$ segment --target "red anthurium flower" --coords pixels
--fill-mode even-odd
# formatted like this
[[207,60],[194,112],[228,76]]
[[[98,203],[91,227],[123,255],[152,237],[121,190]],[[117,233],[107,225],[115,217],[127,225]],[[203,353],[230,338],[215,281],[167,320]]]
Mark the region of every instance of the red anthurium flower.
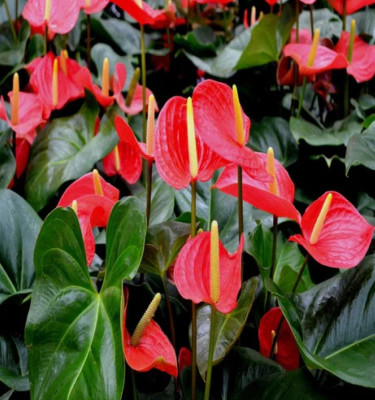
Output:
[[[33,93],[19,92],[18,123],[13,123],[8,117],[5,106],[3,97],[1,97],[0,110],[0,119],[6,120],[13,131],[17,132],[17,137],[26,139],[31,145],[35,139],[36,133],[35,128],[43,122],[42,113],[43,108],[38,96]],[[13,91],[8,93],[11,104],[13,100]]]
[[285,46],[283,50],[283,56],[290,57],[298,64],[299,70],[299,74],[305,76],[309,76],[318,74],[328,70],[346,68],[347,64],[346,57],[327,47],[320,45],[317,46],[317,48],[314,62],[312,66],[308,66],[308,61],[312,46],[310,44],[300,43],[290,43]]
[[[192,176],[190,168],[187,117],[187,99],[177,96],[170,99],[164,106],[160,112],[155,131],[155,144],[154,153],[156,166],[162,179],[171,186],[178,190],[188,186],[191,181],[196,180],[205,181],[209,180],[216,169],[222,166],[225,162],[216,154],[211,151],[207,145],[206,146],[197,134],[196,138],[196,148],[198,169],[196,177]],[[193,124],[197,130],[197,123]]]
[[43,29],[47,26],[49,31],[54,33],[65,34],[72,30],[78,18],[80,10],[80,5],[79,0],[66,0],[62,1],[58,0],[28,0],[21,15],[30,23],[31,27],[38,29]]
[[[20,138],[16,138],[16,174],[17,178],[20,178],[27,166],[29,157],[30,149],[31,146],[27,139]],[[14,178],[9,185],[8,188],[12,188],[14,184]]]
[[126,289],[125,294],[125,305],[123,321],[123,348],[126,361],[131,368],[140,372],[145,372],[155,368],[165,372],[175,377],[178,375],[176,355],[173,346],[158,324],[152,318],[161,299],[159,292],[154,298],[135,330],[132,336],[129,333],[126,326],[126,314],[128,302],[128,292]]
[[[352,58],[350,62],[348,60],[347,73],[353,76],[358,83],[371,80],[375,73],[375,46],[372,46],[365,42],[362,38],[355,34],[354,38]],[[342,31],[340,38],[334,49],[336,52],[341,54],[347,58],[349,46],[350,36],[350,32]]]
[[[143,102],[142,85],[137,84],[134,93],[130,106],[126,106],[125,101],[123,97],[118,96],[117,101],[117,103],[122,110],[128,115],[135,115],[140,113],[143,109]],[[146,88],[146,107],[148,104],[148,98],[149,100],[150,95],[154,95],[150,89]],[[158,105],[157,104],[155,100],[155,111],[159,111]]]
[[185,367],[188,367],[192,365],[192,353],[188,348],[182,347],[180,350],[178,358],[179,375],[181,372]]
[[83,9],[86,14],[91,14],[102,11],[107,5],[109,2],[109,0],[80,0],[80,4],[82,9]]
[[[232,90],[228,85],[208,79],[198,84],[193,93],[194,113],[197,134],[203,141],[208,146],[216,153],[224,159],[246,168],[256,171],[261,166],[258,158],[252,150],[245,145],[249,141],[250,119],[241,111],[239,103],[235,112],[234,97]],[[242,121],[239,123],[239,116],[235,114],[241,114]],[[241,139],[237,136],[241,133]]]
[[77,201],[77,213],[81,228],[85,246],[87,264],[90,265],[95,255],[95,241],[92,230],[93,227],[106,227],[112,209],[115,203],[119,198],[119,193],[118,189],[109,184],[94,171],[85,175],[74,182],[68,187],[59,201],[58,206],[63,207],[72,207],[73,202]]
[[[299,351],[297,345],[287,321],[284,318],[276,343],[274,350],[275,361],[288,370],[298,369],[299,365]],[[260,321],[258,332],[258,336],[260,345],[260,353],[264,356],[269,358],[272,348],[272,344],[282,317],[282,313],[280,307],[274,307],[264,314]]]
[[[197,236],[187,241],[181,250],[175,263],[174,270],[174,281],[179,292],[183,298],[192,300],[196,304],[203,302],[210,304],[222,313],[229,313],[237,307],[237,296],[241,286],[241,260],[244,243],[244,239],[242,234],[237,252],[233,254],[229,254],[218,238],[217,232],[217,239],[212,239],[213,232],[217,231],[217,224],[216,228],[212,227],[212,231],[199,233]],[[213,274],[213,260],[217,261],[217,271]],[[211,250],[216,248],[216,254],[213,256]]]
[[302,217],[301,224],[302,235],[295,235],[289,238],[290,241],[294,241],[303,246],[314,259],[323,265],[335,268],[351,268],[356,266],[365,256],[371,242],[375,227],[371,226],[359,213],[353,205],[343,196],[336,192],[327,192],[309,206]]
[[344,6],[344,2],[346,5],[346,14],[351,14],[364,7],[375,3],[375,0],[327,0],[330,5],[341,15],[343,15]]
[[[293,204],[295,190],[294,185],[285,168],[276,160],[274,160],[274,174],[272,182],[266,182],[262,180],[257,180],[248,173],[246,169],[243,169],[243,200],[262,210],[270,213],[278,217],[284,217],[292,219],[299,222],[301,217],[299,213]],[[213,187],[233,196],[237,197],[238,193],[237,182],[237,168],[234,164],[226,167]],[[267,168],[267,154],[261,153],[257,153],[258,157],[263,161],[265,170]],[[270,170],[268,172],[272,174]]]
[[[84,96],[84,90],[82,85],[76,82],[73,78],[81,68],[78,63],[71,59],[65,54],[61,56],[57,57],[50,51],[46,56],[37,58],[30,63],[26,68],[31,75],[30,82],[34,92],[38,94],[44,108],[43,113],[44,118],[47,119],[53,109],[60,109],[64,107],[67,102]],[[54,68],[55,60],[57,60],[57,83],[56,88],[57,104],[54,105],[53,92]]]

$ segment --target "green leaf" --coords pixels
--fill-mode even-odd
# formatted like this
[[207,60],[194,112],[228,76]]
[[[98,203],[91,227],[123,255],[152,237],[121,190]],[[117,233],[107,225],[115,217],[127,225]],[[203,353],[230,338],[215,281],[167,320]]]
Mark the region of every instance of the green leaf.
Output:
[[86,101],[78,112],[72,116],[55,119],[39,134],[33,145],[30,157],[30,162],[27,172],[25,190],[27,199],[32,206],[38,211],[42,209],[63,183],[76,179],[91,170],[96,162],[100,160],[112,150],[118,139],[114,126],[114,119],[117,114],[116,108],[111,107],[101,121],[99,133],[94,136],[94,128],[99,109],[93,97],[87,93]]
[[[218,364],[230,350],[240,335],[245,324],[255,298],[255,295],[258,284],[258,278],[254,277],[243,283],[240,296],[238,303],[237,308],[228,314],[216,313],[216,328],[214,336],[215,346],[213,361],[214,365]],[[207,369],[208,354],[210,335],[210,323],[211,309],[210,305],[202,305],[197,312],[197,365],[203,380]]]
[[7,392],[0,397],[0,400],[9,400],[14,392],[14,390],[11,390]]
[[[279,287],[285,292],[291,292],[292,288],[300,270],[304,257],[298,247],[297,243],[289,242],[279,231],[277,240],[276,263],[274,275],[274,280]],[[273,241],[273,234],[271,230],[265,229],[260,223],[251,236],[249,242],[249,246],[244,250],[254,257],[258,265],[263,280],[270,275]],[[313,285],[307,268],[305,268],[300,282],[297,288],[297,292],[302,292],[312,287]]]
[[304,140],[309,144],[313,146],[332,146],[347,145],[350,141],[351,137],[356,134],[361,132],[362,128],[362,125],[354,114],[344,120],[336,122],[334,126],[329,130],[324,130],[302,119],[291,118],[290,123],[290,129],[296,141]]
[[16,166],[10,143],[11,133],[10,128],[3,131],[0,128],[0,189],[4,189],[7,188],[13,177],[15,173]]
[[290,8],[284,7],[281,17],[275,14],[267,14],[256,24],[252,30],[250,40],[247,46],[244,50],[236,65],[235,69],[244,69],[263,65],[272,62],[278,62],[280,52],[287,40],[294,22],[294,18]]
[[[333,37],[339,38],[341,34],[342,30],[342,20],[338,15],[326,8],[321,9],[314,9],[314,29],[320,28],[320,37],[334,38]],[[300,29],[306,29],[311,31],[310,12],[308,11],[304,11],[300,14],[299,19]],[[346,26],[350,28],[350,23]]]
[[316,381],[312,377],[305,369],[295,369],[297,370],[290,371],[260,379],[251,384],[240,394],[233,400],[243,400],[253,398],[259,400],[266,400],[270,399],[275,400],[298,400],[302,399],[307,400],[323,400],[328,398],[317,389]]
[[35,212],[25,200],[12,191],[6,190],[0,190],[0,236],[2,239],[0,242],[0,304],[10,297],[16,295],[30,292],[34,278],[34,272],[33,253],[36,240],[41,224],[41,220]]
[[216,56],[216,45],[215,47],[216,38],[215,33],[213,29],[207,26],[199,26],[192,31],[184,35],[176,34],[173,39],[175,43],[188,52],[194,54],[198,56]]
[[362,165],[370,169],[375,170],[375,131],[373,132],[370,125],[370,129],[362,133],[358,133],[352,136],[348,144],[345,158],[346,172],[347,174],[352,166],[358,165]]
[[18,337],[10,337],[0,336],[0,382],[4,383],[8,387],[17,391],[29,391],[29,381],[27,373],[27,350],[25,345]]
[[32,400],[75,399],[89,398],[93,400],[112,399],[120,399],[122,395],[125,368],[122,347],[121,323],[122,307],[122,281],[134,273],[141,259],[145,234],[145,222],[139,202],[133,198],[128,198],[117,203],[113,209],[108,225],[106,274],[100,294],[93,286],[88,271],[81,232],[77,217],[72,209],[57,208],[45,220],[35,248],[36,282],[26,328],[26,341],[29,348],[29,365],[31,388],[31,396]]
[[267,152],[268,148],[272,147],[274,151],[275,157],[284,167],[286,167],[292,164],[297,160],[298,148],[296,141],[292,134],[287,121],[278,117],[264,117],[261,122],[253,125],[251,131],[250,147],[254,150],[260,152]]
[[151,226],[147,232],[145,249],[141,265],[143,271],[149,273],[163,276],[167,271],[174,261],[180,250],[186,241],[190,233],[190,224],[172,221],[168,221],[157,225]]
[[274,284],[272,289],[278,298],[280,306],[291,328],[307,367],[325,369],[343,380],[356,385],[374,388],[375,384],[374,378],[375,368],[374,356],[375,352],[375,256],[369,256],[357,267],[343,272],[305,292],[291,297],[285,296]]
[[12,67],[22,62],[24,57],[26,45],[28,39],[30,34],[30,28],[28,23],[25,20],[22,24],[17,37],[19,40],[15,43],[9,27],[9,23],[5,21],[5,24],[0,27],[1,31],[0,38],[0,65],[10,66]]

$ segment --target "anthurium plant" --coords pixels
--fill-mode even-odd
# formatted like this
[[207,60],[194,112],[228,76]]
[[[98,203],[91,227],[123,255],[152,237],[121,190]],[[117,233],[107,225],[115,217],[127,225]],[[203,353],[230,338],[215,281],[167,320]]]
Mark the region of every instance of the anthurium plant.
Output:
[[375,227],[375,0],[0,0],[0,400],[24,400],[218,399],[317,400],[353,396],[366,400],[375,397],[375,260],[373,239]]

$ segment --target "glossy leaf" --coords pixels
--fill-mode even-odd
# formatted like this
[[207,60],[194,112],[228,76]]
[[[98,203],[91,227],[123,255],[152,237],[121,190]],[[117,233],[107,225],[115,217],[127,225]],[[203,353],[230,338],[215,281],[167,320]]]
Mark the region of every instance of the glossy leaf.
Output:
[[[242,289],[237,308],[230,313],[226,314],[216,313],[216,328],[214,336],[215,348],[213,358],[214,365],[218,364],[226,355],[230,350],[240,335],[245,324],[253,303],[259,279],[255,277],[243,283]],[[210,323],[211,307],[208,305],[204,305],[197,310],[197,365],[203,380],[205,375],[207,368],[210,331]]]
[[[304,257],[295,243],[288,242],[286,238],[279,232],[277,242],[276,263],[274,275],[274,280],[281,289],[285,292],[291,292],[292,288],[300,270]],[[260,223],[254,231],[250,238],[248,247],[244,249],[255,258],[263,280],[270,275],[271,259],[272,257],[273,235],[271,230],[265,229]],[[301,292],[305,291],[313,286],[308,269],[307,267],[303,273],[301,280],[297,288],[297,292]]]
[[347,149],[345,157],[346,172],[348,172],[352,166],[358,165],[362,165],[370,169],[375,170],[375,131],[371,131],[371,125],[369,130],[365,131],[362,133],[357,133],[352,136],[348,143]]
[[30,293],[34,278],[34,269],[33,254],[35,242],[41,225],[41,220],[35,212],[25,200],[12,191],[6,190],[0,190],[0,237],[4,239],[0,241],[0,304],[10,297],[19,294]]
[[191,229],[189,224],[178,222],[171,221],[151,226],[147,232],[145,249],[141,265],[143,271],[161,276],[165,274],[174,261],[180,250],[188,238],[190,234]]
[[249,145],[253,150],[266,153],[269,147],[273,148],[275,157],[285,168],[292,164],[297,160],[298,148],[296,141],[292,134],[287,121],[278,117],[264,117],[261,122],[253,124],[251,131],[251,139]]
[[[17,43],[14,43],[14,40],[8,27],[8,22],[5,30],[2,30],[2,34],[0,36],[0,65],[3,65],[12,67],[22,62],[24,57],[27,41],[30,35],[30,28],[27,22],[22,23],[21,27],[18,34],[18,39]],[[4,9],[1,14],[2,15],[7,15]]]
[[121,399],[124,382],[124,363],[121,334],[122,294],[122,281],[135,273],[142,256],[145,231],[145,223],[138,201],[132,197],[115,204],[108,226],[106,272],[104,282],[100,293],[93,287],[86,264],[83,242],[78,221],[73,210],[57,208],[45,220],[35,248],[36,282],[26,328],[26,341],[29,348],[29,364],[31,388],[31,398],[40,400],[65,399]]
[[176,34],[174,37],[174,43],[175,43],[188,52],[200,56],[216,56],[216,45],[215,47],[216,38],[215,33],[213,29],[207,26],[199,26],[193,30],[185,35]]
[[[11,147],[10,141],[11,135],[11,131],[4,127],[5,130],[0,129],[0,189],[4,189],[7,188],[13,177],[15,173],[16,166],[15,161]],[[0,125],[3,126],[3,124]]]
[[77,178],[91,170],[94,164],[105,156],[115,145],[117,138],[113,122],[117,112],[115,108],[110,108],[101,123],[99,133],[94,135],[95,123],[99,110],[92,96],[87,96],[87,100],[75,116],[54,119],[40,134],[36,140],[31,152],[29,167],[27,173],[25,190],[27,199],[36,210],[42,209],[63,183]]
[[[340,36],[342,29],[342,21],[340,17],[335,13],[327,8],[316,9],[315,7],[314,12],[314,29],[320,28],[320,37],[328,38],[332,39],[334,37],[338,38]],[[300,29],[306,29],[311,30],[310,13],[307,9],[300,14],[299,19]],[[347,23],[347,27],[351,26]]]
[[305,292],[289,298],[274,285],[268,286],[277,296],[284,315],[287,319],[292,330],[303,358],[308,367],[324,369],[344,380],[353,384],[374,388],[375,386],[373,378],[375,370],[373,359],[375,344],[374,332],[375,326],[374,308],[375,302],[375,294],[373,289],[375,282],[375,256],[369,256],[356,268],[343,272]]

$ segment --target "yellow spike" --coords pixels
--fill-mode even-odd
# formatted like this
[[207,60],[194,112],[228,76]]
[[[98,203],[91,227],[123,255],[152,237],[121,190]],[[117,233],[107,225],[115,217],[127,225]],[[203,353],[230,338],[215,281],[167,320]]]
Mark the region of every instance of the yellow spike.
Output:
[[264,15],[264,12],[262,11],[260,11],[259,18],[260,21],[263,17]]
[[159,305],[161,298],[161,297],[160,293],[157,293],[154,297],[144,314],[138,324],[131,338],[131,342],[130,342],[132,346],[136,346],[138,343],[145,329],[152,319]]
[[155,120],[155,100],[153,95],[149,95],[148,106],[147,126],[146,145],[146,153],[149,155],[153,155],[154,149],[154,142]]
[[220,271],[219,248],[219,237],[218,226],[217,221],[213,221],[211,225],[210,246],[210,296],[213,302],[213,303],[217,303],[220,298]]
[[110,79],[109,72],[109,61],[107,57],[103,60],[102,75],[102,94],[105,96],[109,96],[109,77]]
[[326,198],[314,226],[310,237],[310,244],[316,244],[318,240],[324,224],[332,199],[332,195],[333,194],[329,193]]
[[126,98],[125,102],[125,106],[130,107],[131,104],[134,96],[135,90],[139,80],[140,74],[140,69],[141,68],[137,67],[134,72],[132,79],[130,83]]
[[276,173],[274,158],[274,152],[272,147],[269,147],[267,153],[267,172],[272,176],[273,180],[269,184],[269,191],[273,194],[277,196],[279,195],[277,178]]
[[164,7],[167,12],[170,8],[171,4],[171,0],[165,0],[165,7]]
[[139,7],[143,9],[143,7],[142,0],[135,0],[135,1],[138,6]]
[[314,64],[315,59],[318,45],[319,44],[320,30],[321,29],[316,29],[314,35],[312,44],[310,52],[308,57],[307,64],[308,67],[312,67]]
[[238,93],[236,85],[233,85],[233,101],[235,114],[236,134],[237,141],[240,145],[244,145],[245,141],[245,138],[243,126],[243,122],[241,106],[239,100]]
[[190,168],[190,174],[192,178],[196,178],[198,174],[198,168],[197,151],[195,131],[194,122],[193,108],[192,99],[189,97],[187,100],[187,123],[188,145],[189,162]]
[[256,20],[256,7],[254,6],[252,6],[251,11],[250,26],[253,26],[255,24]]
[[104,195],[99,173],[98,173],[97,169],[94,169],[93,172],[93,180],[94,190],[96,195]]
[[58,60],[56,57],[54,60],[53,67],[52,86],[52,104],[54,108],[56,108],[58,103]]
[[45,21],[49,21],[51,13],[51,1],[53,0],[45,0],[45,10],[44,19]]
[[85,0],[85,8],[87,8],[91,7],[91,0]]
[[[271,332],[271,342],[272,344],[276,335],[276,333],[273,329]],[[274,353],[272,354],[276,355],[278,352],[278,348],[277,341],[274,348]]]
[[77,200],[73,200],[72,203],[71,207],[74,211],[76,214],[77,216],[78,214],[78,205]]
[[353,19],[352,18],[351,25],[350,36],[348,50],[348,62],[351,63],[353,54],[354,44],[355,33],[356,21]]
[[61,50],[60,53],[60,65],[63,72],[67,77],[67,65],[66,60],[69,58],[67,50]]
[[114,149],[115,168],[117,172],[119,172],[121,168],[121,164],[119,154],[118,145],[116,145]]
[[16,72],[13,76],[13,95],[11,103],[11,121],[12,125],[16,125],[18,124],[19,116],[19,76]]

